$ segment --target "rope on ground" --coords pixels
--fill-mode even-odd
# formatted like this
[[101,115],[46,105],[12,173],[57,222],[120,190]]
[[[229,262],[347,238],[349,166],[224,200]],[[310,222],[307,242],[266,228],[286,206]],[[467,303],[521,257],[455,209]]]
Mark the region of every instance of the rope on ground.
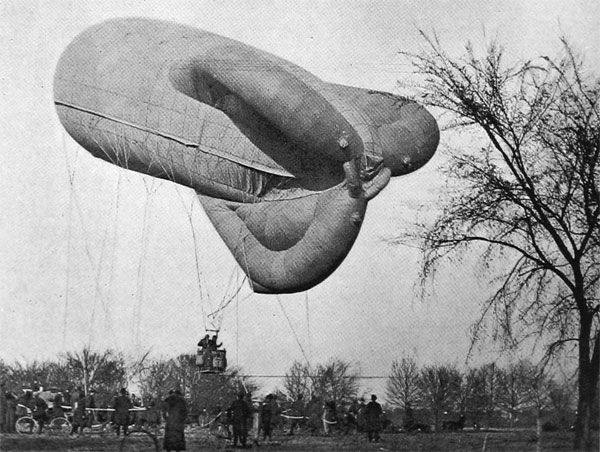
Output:
[[302,416],[293,416],[282,414],[279,415],[287,419],[308,419],[308,417]]
[[203,424],[205,426],[211,425],[214,422],[226,411],[222,411],[216,415],[213,419]]

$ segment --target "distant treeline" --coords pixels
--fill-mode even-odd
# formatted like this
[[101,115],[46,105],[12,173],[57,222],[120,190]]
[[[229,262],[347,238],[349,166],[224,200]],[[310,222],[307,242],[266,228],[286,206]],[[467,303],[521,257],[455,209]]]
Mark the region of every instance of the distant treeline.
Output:
[[490,363],[464,371],[451,364],[419,366],[412,357],[393,361],[386,391],[388,403],[402,416],[405,423],[411,420],[433,426],[437,429],[443,428],[445,422],[458,420],[461,415],[465,417],[467,427],[526,427],[536,426],[547,429],[569,429],[574,421],[577,401],[576,382],[572,376],[552,374],[542,366],[536,366],[526,359],[502,367],[495,363]]
[[[574,420],[576,401],[575,383],[569,378],[553,375],[525,360],[502,367],[493,362],[464,371],[453,365],[439,364],[420,366],[411,357],[392,362],[385,395],[380,395],[388,418],[398,427],[420,423],[439,430],[447,423],[465,417],[467,427],[519,427],[543,425],[547,428],[569,429]],[[0,373],[7,392],[11,392],[18,397],[27,389],[37,391],[40,387],[65,393],[79,386],[87,393],[94,389],[97,406],[109,406],[115,394],[124,387],[134,392],[142,404],[165,397],[170,389],[180,389],[186,397],[191,413],[215,415],[228,406],[239,392],[250,393],[256,397],[261,390],[257,383],[243,376],[240,368],[230,369],[224,374],[201,374],[196,366],[194,354],[184,354],[174,358],[150,359],[146,356],[136,359],[128,359],[121,353],[112,351],[96,352],[85,347],[81,352],[69,352],[52,361],[34,361],[28,364],[0,362]],[[315,397],[324,402],[333,400],[341,410],[365,395],[360,393],[360,376],[349,363],[337,359],[322,365],[310,366],[295,362],[285,375],[282,389],[275,391],[283,408],[301,393],[306,400]]]

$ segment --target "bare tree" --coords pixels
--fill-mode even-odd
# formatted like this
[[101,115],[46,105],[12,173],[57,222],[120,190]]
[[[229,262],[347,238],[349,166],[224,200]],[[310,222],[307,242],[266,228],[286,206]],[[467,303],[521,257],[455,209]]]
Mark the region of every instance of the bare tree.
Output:
[[6,370],[7,386],[9,390],[16,391],[23,389],[28,389],[36,391],[42,386],[46,388],[55,387],[62,389],[68,388],[73,383],[73,372],[64,362],[40,361],[35,360],[31,362],[24,364],[17,362],[11,365],[6,365]]
[[440,431],[441,419],[440,415],[455,405],[456,399],[460,389],[462,374],[452,365],[433,365],[424,367],[421,371],[418,382],[422,401],[424,407],[430,410],[434,418],[436,431]]
[[67,352],[65,358],[67,365],[73,373],[73,383],[80,384],[83,388],[86,396],[91,388],[110,394],[115,393],[121,387],[125,386],[127,379],[127,371],[124,358],[122,354],[107,350],[103,352],[96,352],[85,346],[80,352]]
[[600,206],[598,161],[600,152],[600,79],[586,71],[582,61],[563,38],[564,57],[552,59],[544,56],[537,61],[506,65],[502,47],[492,42],[483,57],[478,57],[469,43],[463,57],[456,59],[448,55],[437,40],[422,34],[430,46],[429,51],[411,57],[417,72],[424,76],[421,99],[430,106],[442,108],[454,116],[453,125],[467,127],[481,135],[487,143],[482,149],[452,150],[454,154],[445,170],[448,177],[459,182],[460,188],[443,202],[441,216],[424,232],[422,280],[431,280],[440,262],[469,250],[481,251],[484,264],[497,288],[483,304],[483,315],[472,332],[475,341],[490,324],[495,337],[504,339],[507,345],[516,346],[529,335],[546,340],[548,357],[571,344],[578,349],[578,413],[575,425],[574,448],[592,448],[592,410],[597,401],[599,366]]
[[536,419],[537,449],[541,451],[542,447],[541,445],[542,425],[543,417],[548,413],[552,406],[551,392],[555,386],[555,382],[549,374],[545,366],[537,366],[534,371],[531,381],[530,393],[535,411]]
[[534,398],[531,389],[535,379],[535,370],[530,362],[521,360],[515,363],[510,364],[506,369],[502,369],[499,375],[499,383],[498,404],[500,408],[506,415],[508,419],[509,427],[514,427],[520,414],[525,410],[531,408],[534,404]]
[[285,391],[287,395],[291,400],[295,400],[299,394],[307,398],[311,395],[310,372],[308,365],[303,364],[300,362],[296,361],[285,375],[284,384]]
[[317,365],[311,377],[312,393],[322,400],[330,400],[338,404],[342,402],[346,402],[356,397],[358,390],[358,375],[352,368],[351,364],[342,360],[334,359],[322,365]]
[[323,401],[327,400],[337,402],[335,403],[345,402],[355,397],[358,391],[358,375],[352,368],[351,364],[342,360],[337,359],[333,359],[325,364],[320,364],[312,368],[299,362],[295,362],[287,373],[284,381],[284,385],[288,396],[294,400],[299,393],[305,395],[305,391]]
[[148,363],[140,372],[138,376],[141,394],[144,399],[162,398],[166,395],[168,390],[175,387],[176,380],[174,367],[172,361],[162,360],[155,360]]
[[392,362],[391,373],[387,381],[386,393],[388,402],[392,406],[398,407],[406,410],[407,408],[412,409],[417,407],[419,403],[419,390],[418,381],[420,373],[416,361],[410,357],[404,357],[399,361],[396,360]]
[[470,391],[467,400],[467,410],[473,418],[475,423],[479,425],[483,419],[489,427],[495,423],[495,417],[498,406],[499,388],[499,378],[501,371],[495,363],[489,363],[469,371],[466,378],[471,381],[470,386]]
[[247,392],[251,393],[257,390],[257,384],[253,381],[243,377],[239,369],[231,368],[225,373],[206,374],[200,373],[196,365],[196,357],[192,354],[183,354],[174,358],[165,360],[161,359],[149,362],[140,374],[140,388],[145,399],[163,399],[171,389],[178,389],[182,391],[189,403],[189,410],[192,416],[198,415],[204,410],[215,415],[227,407],[234,400],[239,392]]
[[555,379],[549,393],[549,397],[552,409],[555,414],[555,420],[558,427],[565,429],[569,428],[572,424],[572,414],[575,412],[574,405],[575,396],[574,391],[574,387],[568,379],[564,378],[560,379]]

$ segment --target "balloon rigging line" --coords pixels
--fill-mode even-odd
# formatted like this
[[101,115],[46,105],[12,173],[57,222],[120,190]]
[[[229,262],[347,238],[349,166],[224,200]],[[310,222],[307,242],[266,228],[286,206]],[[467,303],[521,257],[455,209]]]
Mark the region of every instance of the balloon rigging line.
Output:
[[310,367],[310,362],[300,341],[292,324],[290,319],[285,310],[281,301],[279,294],[276,294],[276,297],[279,304],[284,315],[287,320],[291,330],[298,345],[306,361],[308,366]]
[[[218,311],[221,311],[237,297],[241,290],[247,278],[246,274],[240,284],[239,279],[239,275],[237,269],[237,265],[231,273],[229,279],[226,292],[219,306]],[[233,285],[234,287],[234,279],[237,284],[235,284],[237,287],[235,291],[232,295],[227,298],[227,293],[229,293]]]
[[[245,276],[242,282],[242,283],[235,293],[228,299],[226,303],[223,304],[223,306],[212,312],[208,314],[208,317],[213,317],[223,310],[230,304],[234,301],[241,290],[243,286],[243,282],[247,279],[247,276]],[[240,300],[236,300],[239,302],[242,302],[249,298],[254,294],[250,293]]]
[[[78,216],[80,224],[84,237],[89,237],[83,218],[84,218],[80,203],[75,190],[75,165],[71,167],[66,149],[65,147],[66,166],[67,174],[69,180],[72,197]],[[99,298],[105,314],[108,315],[108,309],[105,303],[101,286],[97,276],[94,279],[94,283],[95,303],[97,298]],[[85,254],[93,271],[96,266],[89,246],[89,242],[87,239],[84,246]],[[110,329],[109,334],[113,339],[113,340],[116,345],[116,337],[111,324],[109,328]],[[65,325],[66,323],[66,317],[67,313],[65,313]],[[69,249],[67,253],[71,253]]]
[[212,304],[211,299],[206,288],[205,289],[207,296],[203,297],[202,291],[204,286],[201,281],[202,281],[202,273],[200,267],[200,262],[198,254],[198,247],[196,231],[195,230],[192,219],[192,215],[190,213],[189,217],[189,221],[193,239],[194,249],[195,266],[200,300],[200,304],[203,324],[206,331],[207,327],[206,318],[204,307],[205,302],[207,303],[209,308],[212,310]]
[[[62,144],[66,162],[67,176],[71,187],[69,195],[68,216],[67,256],[65,290],[64,312],[63,321],[63,335],[62,348],[66,349],[66,333],[68,324],[70,281],[71,255],[73,211],[73,202],[74,192],[73,188],[74,176],[74,170],[71,169],[69,163],[68,154],[66,150],[65,136],[63,132],[62,137]],[[76,151],[76,160],[74,166],[75,166],[79,154]]]
[[308,365],[310,370],[310,361],[312,361],[312,355],[311,336],[310,323],[309,302],[308,291],[305,291],[305,302],[306,318],[307,332],[308,348],[308,352],[310,360]]
[[[193,201],[190,204],[190,208],[187,208],[178,186],[176,186],[176,191],[180,200],[186,211],[192,234],[194,245],[195,265],[200,295],[201,303],[200,302],[204,327],[207,331],[207,319],[211,318],[211,325],[214,330],[220,330],[220,321],[217,317],[239,294],[247,277],[246,275],[240,284],[239,284],[234,294],[228,297],[227,294],[230,290],[233,284],[234,276],[238,273],[234,270],[230,275],[225,293],[222,300],[216,309],[213,308],[207,288],[202,283],[202,275],[198,249],[198,241],[196,231],[193,222],[193,210],[195,205]],[[206,302],[211,312],[207,315],[204,308],[204,302]],[[206,293],[206,297],[203,297],[203,288]]]
[[[109,233],[109,226],[107,225],[104,231],[102,240],[100,256],[96,272],[97,281],[101,280],[102,271],[103,267],[102,264],[105,259],[105,255]],[[91,328],[89,328],[89,333],[88,346],[91,347],[93,340],[95,329],[94,327],[97,303],[97,295],[94,299],[94,303],[92,309],[91,324]],[[117,224],[117,219],[119,203],[120,173],[117,182],[114,210],[114,219],[113,224]],[[110,280],[114,272],[114,243],[112,249],[113,251],[110,261],[109,283],[107,287],[111,287]],[[110,323],[111,321],[109,307],[103,303],[105,323]]]
[[144,178],[144,183],[146,191],[146,200],[144,208],[144,212],[142,229],[141,248],[140,259],[138,265],[136,295],[136,301],[134,305],[134,310],[133,314],[134,320],[133,324],[134,332],[134,338],[135,348],[139,350],[140,344],[141,316],[141,310],[143,295],[146,267],[145,262],[148,248],[150,229],[148,218],[149,216],[152,197],[156,191],[154,188],[154,180],[152,180],[150,189],[148,187],[147,182]]
[[[240,244],[242,248],[242,253],[244,257],[244,261],[247,267],[245,273],[244,277],[242,281],[238,286],[236,292],[228,299],[224,298],[220,304],[218,309],[210,313],[208,317],[213,317],[224,310],[235,298],[237,300],[236,309],[236,317],[239,302],[244,301],[252,295],[252,292],[241,300],[237,297],[243,286],[246,280],[249,280],[249,271],[246,254],[244,239],[242,237],[242,229],[241,227],[238,236],[238,244]],[[230,289],[235,271],[230,275],[230,279],[228,285],[228,290]],[[237,340],[237,322],[236,324],[236,342]]]
[[246,265],[245,274],[249,277],[251,277],[250,269],[246,252],[245,241],[245,237],[242,237],[242,233],[243,231],[241,225],[240,227],[240,231],[238,235],[238,241],[241,242],[242,250],[244,261],[245,267]]
[[208,303],[210,309],[212,310],[210,299],[210,297],[206,288],[205,289],[207,296],[206,298],[203,297],[202,288],[203,290],[202,277],[198,253],[198,246],[196,233],[193,222],[193,214],[194,202],[190,203],[190,208],[188,209],[184,202],[183,196],[181,194],[178,186],[176,186],[176,192],[186,212],[190,226],[192,236],[193,240],[194,250],[195,265],[200,301],[200,305],[202,317],[202,320],[205,331],[207,330],[206,314],[204,308],[204,302]]
[[[119,171],[116,189],[116,195],[114,216],[112,236],[112,247],[110,247],[111,254],[110,252],[109,260],[111,263],[107,286],[110,291],[110,295],[109,299],[113,299],[112,295],[114,295],[113,285],[115,272],[116,253],[118,241],[118,227],[119,211],[121,196],[122,173]],[[105,325],[107,326],[112,324],[112,315],[105,315]]]
[[[97,266],[95,270],[95,276],[97,281],[100,281],[102,272],[103,264],[106,248],[106,242],[108,234],[108,225],[104,231],[101,243],[100,251],[100,255]],[[94,298],[91,314],[88,343],[89,348],[93,342],[94,336],[94,326],[95,322],[98,299],[99,297],[97,292]],[[105,315],[107,314],[107,310],[105,307]],[[104,305],[104,303],[100,303]]]

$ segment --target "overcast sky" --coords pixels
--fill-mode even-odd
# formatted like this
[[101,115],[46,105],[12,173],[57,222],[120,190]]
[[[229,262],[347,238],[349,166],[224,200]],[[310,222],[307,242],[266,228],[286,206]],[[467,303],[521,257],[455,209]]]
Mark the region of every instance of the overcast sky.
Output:
[[[290,60],[327,81],[394,92],[397,81],[411,78],[411,67],[399,51],[417,52],[425,46],[417,30],[435,31],[450,54],[458,55],[468,38],[477,43],[496,36],[515,60],[558,53],[560,36],[565,34],[588,61],[600,62],[600,8],[597,1],[254,1],[0,1],[0,206],[0,358],[8,362],[53,359],[62,352],[89,346],[97,350],[112,348],[132,355],[150,349],[155,357],[193,351],[203,331],[206,315],[236,288],[243,275],[189,189],[117,168],[92,157],[69,137],[59,123],[53,104],[52,81],[57,60],[68,43],[85,28],[111,17],[144,16],[191,25],[230,37]],[[468,327],[476,319],[485,284],[474,279],[472,264],[456,265],[442,273],[431,294],[422,301],[414,296],[419,254],[413,247],[392,245],[387,241],[431,209],[443,182],[437,168],[444,158],[440,153],[422,171],[394,180],[369,206],[361,233],[349,256],[332,276],[308,293],[280,296],[252,295],[245,285],[238,299],[224,310],[221,337],[228,351],[230,363],[240,365],[247,374],[283,375],[295,360],[320,364],[333,357],[352,362],[362,376],[387,376],[392,361],[410,353],[422,364],[448,361],[462,366],[469,346]],[[362,379],[362,391],[383,393],[383,380]],[[490,350],[474,358],[478,363],[496,358]],[[263,378],[258,382],[270,388],[280,380]],[[442,132],[442,145],[451,138]]]

